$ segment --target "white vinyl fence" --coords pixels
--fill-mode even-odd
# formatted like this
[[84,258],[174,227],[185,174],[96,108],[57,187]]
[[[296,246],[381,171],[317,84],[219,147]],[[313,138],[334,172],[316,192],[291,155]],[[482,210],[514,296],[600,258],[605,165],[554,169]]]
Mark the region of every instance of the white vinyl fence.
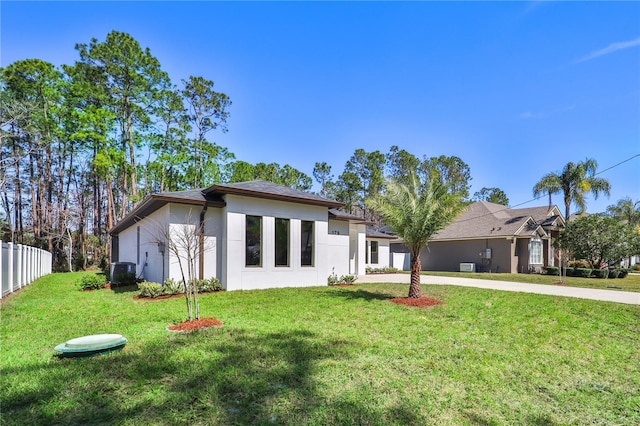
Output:
[[0,258],[0,281],[1,287],[0,298],[5,296],[31,283],[38,278],[52,272],[52,257],[50,252],[44,250],[29,246],[18,244],[1,242]]

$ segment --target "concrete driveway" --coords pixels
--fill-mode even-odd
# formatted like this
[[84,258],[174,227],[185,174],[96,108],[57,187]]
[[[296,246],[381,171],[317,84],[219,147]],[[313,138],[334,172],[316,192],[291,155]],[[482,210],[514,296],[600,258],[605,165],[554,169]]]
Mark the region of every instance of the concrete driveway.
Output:
[[[580,298],[636,305],[640,305],[640,293],[634,292],[595,289],[550,285],[533,284],[477,279],[425,275],[421,275],[421,284],[450,285],[529,293]],[[410,274],[369,274],[371,275],[359,276],[356,283],[404,283],[408,284],[410,281]]]

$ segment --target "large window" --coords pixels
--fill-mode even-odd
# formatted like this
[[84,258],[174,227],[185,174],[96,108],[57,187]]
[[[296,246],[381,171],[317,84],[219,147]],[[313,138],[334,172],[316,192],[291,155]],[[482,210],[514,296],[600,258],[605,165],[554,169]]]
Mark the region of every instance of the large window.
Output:
[[275,267],[289,266],[289,253],[290,231],[290,219],[275,218]]
[[301,266],[313,266],[314,248],[314,222],[310,221],[301,221]]
[[247,215],[246,218],[246,266],[261,266],[262,264],[261,248],[262,238],[262,217],[258,216],[251,216]]
[[529,264],[543,264],[543,252],[542,241],[539,239],[531,239],[529,246]]
[[378,242],[376,241],[371,241],[371,264],[378,264]]

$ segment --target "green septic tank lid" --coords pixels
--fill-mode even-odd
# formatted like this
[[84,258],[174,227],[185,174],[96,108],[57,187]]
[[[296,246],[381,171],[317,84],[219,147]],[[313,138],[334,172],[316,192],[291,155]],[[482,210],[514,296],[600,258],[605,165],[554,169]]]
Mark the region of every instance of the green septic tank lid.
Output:
[[55,347],[56,351],[60,352],[63,357],[84,357],[96,355],[122,349],[128,340],[120,334],[100,334],[96,335],[92,335],[75,338],[60,344]]

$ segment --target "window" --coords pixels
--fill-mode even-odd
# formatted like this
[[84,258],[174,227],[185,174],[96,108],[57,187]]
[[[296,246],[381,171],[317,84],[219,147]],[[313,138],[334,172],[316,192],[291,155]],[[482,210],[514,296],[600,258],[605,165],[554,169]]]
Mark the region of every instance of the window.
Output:
[[301,266],[313,266],[314,248],[314,222],[310,221],[301,221]]
[[258,216],[252,216],[246,215],[246,266],[261,266],[262,262],[261,253],[262,231],[262,217]]
[[376,241],[371,241],[371,264],[378,264],[378,242]]
[[284,266],[289,266],[289,249],[290,223],[289,219],[275,218],[275,267]]
[[531,239],[529,245],[529,264],[543,264],[543,256],[542,241],[539,239]]

